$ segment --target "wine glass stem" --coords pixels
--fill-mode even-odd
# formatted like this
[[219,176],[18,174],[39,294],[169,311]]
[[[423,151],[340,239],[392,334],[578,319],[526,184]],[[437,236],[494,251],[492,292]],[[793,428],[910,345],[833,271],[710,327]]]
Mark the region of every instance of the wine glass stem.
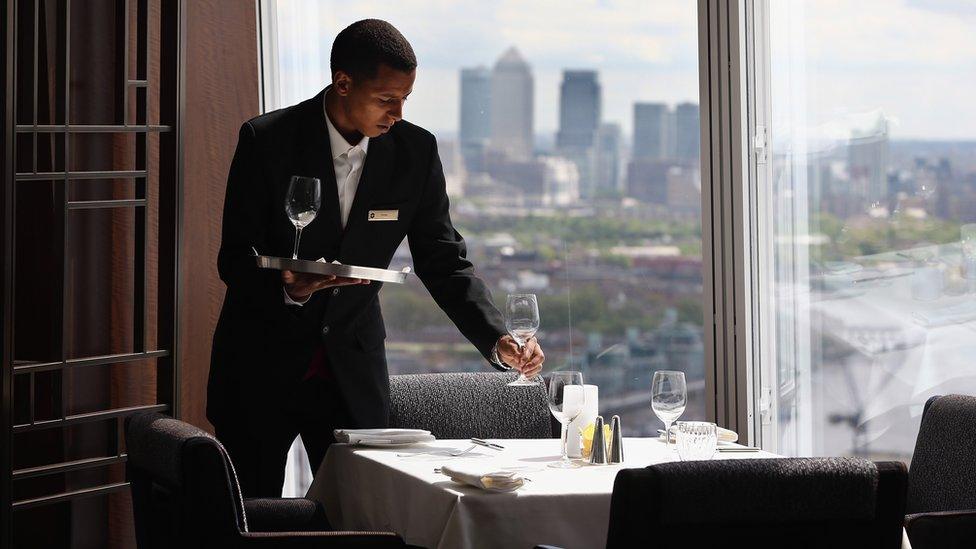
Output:
[[673,422],[665,422],[665,432],[666,448],[670,449],[670,427],[672,423]]
[[298,253],[300,240],[302,231],[302,227],[296,227],[296,235],[294,248],[293,255],[292,259],[298,259]]
[[561,450],[562,462],[569,462],[568,451],[568,423],[561,423]]

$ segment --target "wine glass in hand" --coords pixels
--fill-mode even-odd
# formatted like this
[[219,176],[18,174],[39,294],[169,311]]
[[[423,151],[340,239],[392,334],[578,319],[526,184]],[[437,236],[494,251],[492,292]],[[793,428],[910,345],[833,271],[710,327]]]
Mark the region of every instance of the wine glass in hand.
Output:
[[310,177],[292,176],[289,185],[285,201],[286,213],[296,228],[296,236],[292,259],[298,259],[298,253],[301,234],[302,229],[314,220],[320,207],[321,201],[321,185],[319,179]]
[[550,375],[547,393],[548,404],[552,415],[562,424],[561,435],[561,461],[550,463],[548,467],[561,468],[569,468],[580,467],[579,463],[571,461],[568,457],[567,447],[569,424],[580,415],[584,407],[585,401],[582,373],[577,371],[557,371]]
[[[524,352],[526,343],[534,336],[540,325],[540,319],[536,294],[509,294],[507,298],[504,313],[506,328],[519,347],[519,352]],[[516,380],[507,385],[512,386],[526,386],[537,385],[537,380],[530,380],[522,373]]]
[[654,373],[652,384],[652,409],[657,416],[665,425],[665,438],[666,444],[670,445],[670,428],[672,424],[685,411],[687,396],[685,376],[683,372],[662,370]]

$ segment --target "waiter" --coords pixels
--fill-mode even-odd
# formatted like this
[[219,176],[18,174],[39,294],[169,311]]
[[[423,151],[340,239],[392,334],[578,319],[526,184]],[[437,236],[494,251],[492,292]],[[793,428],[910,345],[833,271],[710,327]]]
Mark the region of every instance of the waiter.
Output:
[[227,183],[218,269],[227,289],[213,344],[206,413],[233,460],[245,497],[280,497],[288,448],[300,433],[314,472],[318,469],[336,428],[384,427],[389,421],[389,383],[384,344],[386,335],[378,295],[380,282],[257,268],[253,253],[290,258],[296,232],[283,207],[291,175],[316,177],[322,181],[322,203],[316,219],[303,230],[299,258],[337,260],[343,264],[387,268],[401,241],[407,237],[417,276],[465,337],[498,369],[514,368],[531,377],[540,373],[545,354],[533,338],[521,352],[509,334],[484,282],[475,275],[462,238],[452,225],[444,177],[433,134],[402,119],[403,107],[415,81],[417,63],[411,45],[390,23],[370,18],[352,24],[337,35],[331,51],[332,84],[310,100],[254,118],[243,124]]

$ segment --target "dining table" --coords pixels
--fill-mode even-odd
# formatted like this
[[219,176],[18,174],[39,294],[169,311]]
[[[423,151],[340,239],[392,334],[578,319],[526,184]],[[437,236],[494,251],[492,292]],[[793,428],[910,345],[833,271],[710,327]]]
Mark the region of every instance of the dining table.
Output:
[[[322,503],[331,524],[336,530],[395,531],[409,544],[429,548],[529,548],[546,543],[567,549],[603,547],[606,542],[615,475],[623,468],[639,468],[680,459],[674,444],[666,445],[661,438],[623,438],[624,462],[606,465],[592,465],[581,460],[578,468],[558,469],[548,465],[561,459],[559,439],[491,439],[501,450],[473,444],[468,440],[442,440],[404,447],[375,448],[349,444],[332,444],[305,497]],[[493,492],[454,481],[440,471],[445,465],[514,472],[525,480],[522,487],[510,492]],[[741,451],[742,446],[722,442],[711,459],[771,458],[780,456],[760,450]],[[449,455],[468,450],[460,456]]]

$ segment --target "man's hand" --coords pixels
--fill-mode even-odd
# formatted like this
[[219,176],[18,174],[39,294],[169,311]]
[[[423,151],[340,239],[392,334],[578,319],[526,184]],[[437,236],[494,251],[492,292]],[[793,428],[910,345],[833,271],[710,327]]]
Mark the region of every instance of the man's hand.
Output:
[[529,379],[533,378],[541,372],[545,357],[542,349],[535,337],[531,338],[520,352],[517,342],[509,335],[504,335],[497,341],[497,352],[501,360],[506,364],[520,371]]
[[285,290],[292,299],[297,302],[305,301],[312,293],[323,288],[352,285],[369,284],[370,280],[364,279],[340,277],[333,275],[323,275],[307,273],[298,273],[283,269],[281,273],[282,282]]

